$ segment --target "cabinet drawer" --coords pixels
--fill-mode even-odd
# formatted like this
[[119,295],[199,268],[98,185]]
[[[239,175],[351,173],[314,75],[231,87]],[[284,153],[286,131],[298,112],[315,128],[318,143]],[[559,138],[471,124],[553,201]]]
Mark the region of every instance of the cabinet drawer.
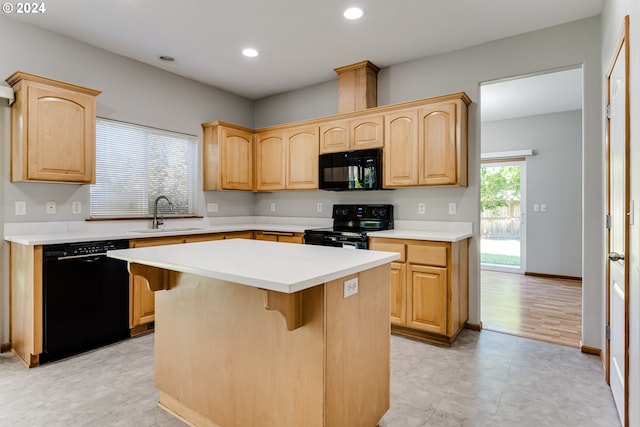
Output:
[[400,259],[396,260],[396,262],[405,262],[405,258],[406,258],[405,254],[406,252],[404,243],[386,242],[388,241],[382,242],[375,240],[371,242],[370,249],[373,250],[386,251],[391,252],[395,252],[400,254]]
[[407,244],[407,259],[409,263],[421,264],[428,265],[446,267],[447,265],[447,245],[421,245]]

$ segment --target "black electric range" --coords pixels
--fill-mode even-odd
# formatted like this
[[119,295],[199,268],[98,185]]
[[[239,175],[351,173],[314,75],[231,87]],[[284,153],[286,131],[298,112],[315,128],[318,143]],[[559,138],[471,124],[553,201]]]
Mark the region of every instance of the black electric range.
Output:
[[340,247],[347,247],[357,249],[368,249],[368,239],[367,232],[393,229],[393,205],[383,204],[339,204],[333,206],[332,216],[333,220],[333,227],[305,230],[304,239],[305,244]]

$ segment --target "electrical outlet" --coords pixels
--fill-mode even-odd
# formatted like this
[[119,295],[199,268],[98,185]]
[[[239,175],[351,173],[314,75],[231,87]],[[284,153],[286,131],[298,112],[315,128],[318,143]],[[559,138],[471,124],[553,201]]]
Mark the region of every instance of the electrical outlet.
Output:
[[216,203],[207,203],[207,212],[212,213],[218,212],[218,204]]
[[426,207],[425,203],[418,203],[418,214],[425,214],[425,211]]
[[346,298],[353,295],[358,293],[358,279],[357,277],[344,281],[344,298]]
[[457,213],[457,207],[456,203],[449,203],[449,205],[448,209],[449,215],[456,215]]
[[82,209],[81,206],[81,202],[79,201],[76,201],[72,202],[72,214],[81,214]]
[[15,204],[15,215],[17,216],[26,215],[26,202],[24,201],[16,201]]
[[320,202],[318,202],[317,205],[317,213],[322,213],[323,211],[323,204]]
[[541,204],[540,207],[540,211],[543,212],[547,212],[547,205],[545,204]]
[[271,212],[275,212],[276,210],[276,206],[275,202],[271,202],[270,205],[270,210]]
[[54,201],[50,201],[46,202],[46,212],[47,214],[52,215],[56,214],[56,202]]

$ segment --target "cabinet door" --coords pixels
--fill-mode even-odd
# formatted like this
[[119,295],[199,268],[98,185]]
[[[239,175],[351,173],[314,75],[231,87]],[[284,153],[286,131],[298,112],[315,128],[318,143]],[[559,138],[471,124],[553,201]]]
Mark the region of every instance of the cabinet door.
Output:
[[349,130],[350,122],[347,120],[338,120],[320,125],[320,153],[326,153],[348,151],[349,149]]
[[407,326],[429,332],[446,335],[447,331],[447,268],[409,264],[407,291]]
[[[149,289],[147,280],[140,276],[130,275],[130,307],[129,324],[130,328],[155,321],[155,293]],[[184,242],[184,237],[169,237],[167,238],[156,238],[130,241],[130,246],[133,248],[175,244],[179,244]]]
[[351,137],[350,144],[350,149],[355,150],[375,148],[381,148],[384,144],[384,117],[381,115],[351,120],[350,125],[350,133]]
[[393,262],[391,263],[390,310],[391,324],[406,325],[406,263]]
[[286,185],[286,189],[307,190],[319,189],[318,163],[319,149],[319,131],[317,126],[312,126],[303,128],[290,130],[286,132],[287,163]]
[[420,127],[419,144],[420,150],[419,154],[420,162],[419,185],[450,185],[457,184],[457,155],[458,149],[457,144],[456,125],[457,121],[456,112],[456,102],[444,102],[427,106],[421,109],[420,116]]
[[418,114],[417,110],[410,110],[386,115],[384,124],[385,136],[385,142],[383,158],[384,162],[383,168],[384,172],[384,179],[383,186],[390,188],[396,187],[415,186],[418,184],[419,149],[418,148]]
[[256,191],[270,191],[283,190],[285,187],[285,177],[286,173],[285,160],[285,141],[281,132],[272,133],[258,134],[256,137]]
[[95,183],[95,97],[88,95],[58,88],[52,88],[31,82],[27,87],[28,93],[28,103],[26,124],[28,131],[27,180],[35,180],[87,183]]
[[253,134],[241,130],[223,127],[221,131],[222,133],[220,147],[220,174],[221,188],[229,190],[253,190]]

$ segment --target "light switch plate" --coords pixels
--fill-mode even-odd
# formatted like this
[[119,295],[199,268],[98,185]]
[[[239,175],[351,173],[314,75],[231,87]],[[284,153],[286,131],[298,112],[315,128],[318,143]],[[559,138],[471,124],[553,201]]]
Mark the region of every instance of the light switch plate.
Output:
[[540,207],[541,212],[546,212],[547,210],[547,205],[545,204],[541,204]]
[[358,293],[358,279],[357,277],[344,281],[344,298],[346,298]]
[[271,202],[270,205],[270,210],[271,212],[275,212],[276,210],[276,204],[273,202]]
[[50,201],[46,202],[46,212],[47,214],[52,215],[56,214],[56,202],[54,201]]
[[207,212],[212,213],[218,212],[218,203],[207,203]]
[[448,209],[449,213],[449,215],[456,215],[457,213],[457,207],[456,203],[449,203]]
[[26,202],[24,201],[16,201],[15,204],[15,215],[18,216],[26,215]]
[[317,213],[322,213],[323,211],[323,204],[320,202],[318,202],[317,205]]

